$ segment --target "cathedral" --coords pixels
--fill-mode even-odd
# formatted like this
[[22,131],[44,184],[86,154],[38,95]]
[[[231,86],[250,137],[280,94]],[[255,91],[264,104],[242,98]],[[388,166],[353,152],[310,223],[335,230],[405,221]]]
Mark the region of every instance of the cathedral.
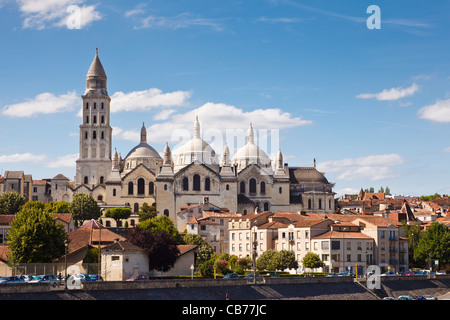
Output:
[[161,156],[154,148],[147,143],[147,129],[142,123],[139,143],[122,158],[121,153],[112,148],[112,128],[110,122],[110,99],[107,89],[107,77],[97,52],[86,76],[86,89],[82,98],[82,122],[79,127],[79,157],[76,161],[76,173],[73,181],[60,174],[51,180],[52,200],[70,202],[74,194],[80,192],[90,194],[99,204],[102,209],[118,207],[130,207],[133,213],[137,213],[144,203],[150,205],[155,204],[158,212],[171,218],[179,230],[185,230],[185,223],[178,222],[177,214],[187,207],[207,203],[230,212],[236,212],[243,215],[256,211],[274,211],[334,213],[334,194],[332,187],[323,174],[316,169],[315,161],[313,167],[289,167],[284,161],[280,149],[273,161],[255,142],[255,133],[251,123],[248,128],[246,143],[232,156],[226,144],[220,157],[207,142],[202,139],[199,118],[193,119],[193,138],[173,152],[167,142]]

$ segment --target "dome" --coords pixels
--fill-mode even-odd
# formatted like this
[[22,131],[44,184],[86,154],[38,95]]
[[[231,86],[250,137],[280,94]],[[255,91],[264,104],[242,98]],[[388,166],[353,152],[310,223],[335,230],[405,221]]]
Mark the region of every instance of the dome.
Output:
[[152,147],[146,143],[147,138],[147,134],[146,129],[144,123],[141,129],[141,140],[139,144],[132,149],[130,151],[127,155],[124,160],[124,170],[127,171],[131,170],[136,167],[140,164],[144,164],[147,168],[155,170],[157,167],[162,165],[163,160],[159,153]]
[[125,159],[146,158],[155,158],[162,159],[158,152],[152,147],[146,143],[140,143],[131,150],[128,154]]
[[252,163],[256,164],[262,168],[267,168],[270,172],[272,171],[271,164],[271,160],[264,150],[254,144],[254,134],[252,125],[251,123],[248,132],[248,137],[247,144],[238,150],[232,158],[231,163],[237,165],[239,171],[243,169],[247,166]]
[[197,117],[194,126],[194,137],[182,146],[177,149],[173,151],[174,163],[175,167],[185,166],[195,162],[203,163],[209,165],[218,166],[219,162],[218,156],[210,145],[206,142],[200,138],[200,127]]

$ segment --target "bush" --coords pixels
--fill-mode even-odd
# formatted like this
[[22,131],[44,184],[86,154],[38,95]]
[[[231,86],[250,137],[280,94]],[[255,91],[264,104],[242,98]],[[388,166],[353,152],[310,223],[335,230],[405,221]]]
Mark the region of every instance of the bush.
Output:
[[212,260],[208,260],[202,264],[201,265],[199,269],[200,273],[203,277],[212,277],[214,273],[214,263]]

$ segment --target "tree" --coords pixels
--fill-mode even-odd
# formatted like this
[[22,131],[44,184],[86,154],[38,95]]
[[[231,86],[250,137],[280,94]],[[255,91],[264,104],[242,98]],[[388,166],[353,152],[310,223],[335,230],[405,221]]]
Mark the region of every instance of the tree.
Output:
[[57,213],[70,213],[69,206],[70,205],[68,202],[60,201],[58,202],[50,202],[45,204],[45,209],[50,212]]
[[385,193],[385,191],[382,186],[381,186],[379,190],[377,191],[380,193]]
[[208,260],[206,261],[200,265],[199,269],[200,273],[203,277],[212,277],[214,273],[214,261],[212,260]]
[[386,186],[384,193],[387,195],[391,195],[391,194],[390,190],[388,186]]
[[295,254],[291,251],[286,250],[282,250],[278,252],[275,258],[276,260],[276,269],[278,270],[293,269],[297,269],[298,267],[298,262],[296,261]]
[[157,216],[158,212],[156,209],[156,205],[155,207],[154,205],[150,206],[146,203],[143,203],[143,204],[140,208],[138,213],[139,217],[139,222],[142,222],[146,220],[154,218]]
[[446,225],[439,222],[433,222],[422,234],[414,254],[415,259],[425,263],[429,262],[429,259],[439,259],[439,266],[444,266],[450,263],[450,231]]
[[184,240],[179,233],[172,220],[168,217],[164,215],[161,215],[154,218],[143,221],[138,224],[140,228],[145,230],[149,229],[155,232],[161,230],[166,231],[170,235],[176,240],[178,244],[184,244]]
[[131,209],[129,208],[111,208],[106,210],[105,217],[111,218],[115,220],[116,222],[116,226],[119,226],[119,222],[123,219],[127,219],[130,217],[131,213]]
[[85,220],[98,219],[101,215],[100,209],[97,204],[93,197],[87,194],[83,193],[76,193],[73,197],[73,199],[69,206],[69,210],[73,213],[73,219],[80,223],[81,223]]
[[64,241],[67,239],[67,235],[62,225],[56,222],[51,213],[39,208],[30,207],[22,210],[17,213],[12,223],[10,224],[11,228],[8,232],[8,239],[7,243],[10,251],[8,258],[11,263],[46,263],[51,262],[55,259],[64,255],[65,249]]
[[1,195],[0,196],[0,214],[15,214],[19,211],[21,206],[23,205],[27,202],[25,198],[17,193],[15,192],[6,192]]
[[170,234],[165,231],[161,230],[154,232],[150,229],[145,230],[139,227],[135,227],[132,231],[128,233],[128,241],[144,249],[148,255],[149,261],[149,269],[165,272],[173,268],[179,254],[179,250],[176,241]]
[[265,251],[260,255],[256,261],[256,265],[258,270],[260,270],[275,271],[277,267],[276,259],[275,258],[277,254],[276,250],[270,249],[266,251]]
[[304,268],[309,268],[311,269],[323,267],[324,263],[321,260],[318,254],[312,252],[308,252],[303,258],[302,260],[302,264]]
[[426,201],[432,201],[436,199],[441,197],[441,195],[437,193],[433,194],[435,195],[429,195],[427,196],[423,195],[419,197],[419,200]]
[[423,265],[423,263],[419,261],[417,261],[414,257],[414,252],[415,252],[420,240],[422,233],[420,226],[415,224],[413,225],[408,225],[405,221],[401,223],[403,227],[405,236],[408,238],[408,249],[409,261],[415,266]]

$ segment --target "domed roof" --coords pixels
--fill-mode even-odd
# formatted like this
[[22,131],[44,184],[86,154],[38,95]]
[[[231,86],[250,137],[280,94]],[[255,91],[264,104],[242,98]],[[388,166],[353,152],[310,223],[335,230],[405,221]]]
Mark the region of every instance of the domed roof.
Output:
[[86,76],[87,77],[97,77],[106,78],[106,74],[98,56],[98,48],[96,48],[96,54],[92,63],[90,67]]
[[173,151],[174,162],[176,166],[184,166],[196,161],[209,165],[218,165],[219,163],[218,156],[214,150],[207,142],[200,138],[200,126],[197,117],[194,126],[194,137],[186,143]]
[[265,151],[258,146],[254,144],[254,133],[253,129],[252,124],[249,125],[248,133],[247,144],[238,150],[235,154],[231,160],[232,164],[238,164],[238,170],[243,170],[248,164],[254,163],[262,167],[266,168],[271,169],[271,160]]
[[144,158],[155,158],[162,159],[160,155],[154,148],[147,144],[146,139],[147,141],[147,134],[146,129],[144,123],[141,129],[141,140],[139,144],[132,149],[130,151],[125,158],[125,160],[129,159]]
[[140,158],[157,158],[162,159],[158,152],[152,147],[146,143],[140,143],[132,149],[130,151],[126,157],[125,159]]

